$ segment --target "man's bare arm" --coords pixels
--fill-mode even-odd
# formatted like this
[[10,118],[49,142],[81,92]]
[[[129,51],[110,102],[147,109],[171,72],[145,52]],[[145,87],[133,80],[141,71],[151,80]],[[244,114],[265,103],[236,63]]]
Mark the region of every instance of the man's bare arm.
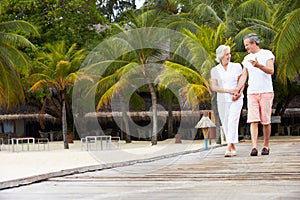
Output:
[[268,74],[269,74],[273,75],[274,73],[274,63],[273,59],[269,59],[267,62],[267,66],[261,65],[263,64],[258,63],[257,59],[253,60],[248,61],[253,65],[253,66],[258,68]]
[[242,71],[242,73],[238,81],[238,84],[237,85],[234,93],[239,93],[244,86],[246,82],[248,74],[248,72],[246,68],[244,67]]

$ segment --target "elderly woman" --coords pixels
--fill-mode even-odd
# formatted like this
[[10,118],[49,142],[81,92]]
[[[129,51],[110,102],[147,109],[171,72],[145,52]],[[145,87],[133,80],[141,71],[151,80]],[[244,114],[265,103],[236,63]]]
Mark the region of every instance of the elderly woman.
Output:
[[216,50],[216,60],[219,64],[211,69],[211,89],[217,93],[217,104],[219,115],[221,121],[227,144],[226,152],[224,156],[227,157],[236,156],[237,154],[235,145],[238,143],[238,127],[240,115],[243,104],[243,92],[244,86],[240,91],[236,92],[236,87],[238,83],[239,78],[242,73],[242,68],[240,64],[236,63],[230,62],[231,57],[230,50],[230,46],[220,45]]

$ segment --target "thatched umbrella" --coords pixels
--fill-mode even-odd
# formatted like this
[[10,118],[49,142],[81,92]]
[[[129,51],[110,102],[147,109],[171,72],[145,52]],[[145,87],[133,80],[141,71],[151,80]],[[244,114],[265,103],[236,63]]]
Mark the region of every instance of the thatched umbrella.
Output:
[[204,134],[205,145],[205,149],[208,150],[208,128],[215,127],[217,126],[212,122],[208,116],[203,116],[200,120],[195,127],[196,128],[202,128],[203,136]]

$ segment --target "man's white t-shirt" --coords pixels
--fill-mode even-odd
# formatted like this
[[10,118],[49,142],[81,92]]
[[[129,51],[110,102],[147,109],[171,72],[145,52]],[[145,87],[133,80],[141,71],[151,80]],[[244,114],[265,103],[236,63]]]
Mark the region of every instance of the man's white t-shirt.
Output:
[[256,53],[251,53],[246,56],[245,57],[242,63],[243,66],[247,68],[249,76],[247,94],[255,94],[269,92],[273,92],[273,87],[271,74],[268,74],[264,72],[260,69],[256,67],[255,67],[248,61],[251,60],[255,60],[256,57],[259,63],[265,66],[267,66],[267,62],[269,59],[273,59],[273,63],[275,58],[275,57],[271,51],[263,49],[261,49]]
[[[234,63],[230,62],[229,61],[228,66],[226,71],[223,66],[219,64],[211,69],[211,79],[213,79],[217,80],[218,87],[228,89],[235,89],[237,85],[239,76],[240,76],[242,72],[242,68],[240,64],[238,63]],[[232,94],[228,93],[218,93],[217,96],[217,101],[220,102],[232,102]],[[240,98],[241,99],[243,98],[243,94]]]

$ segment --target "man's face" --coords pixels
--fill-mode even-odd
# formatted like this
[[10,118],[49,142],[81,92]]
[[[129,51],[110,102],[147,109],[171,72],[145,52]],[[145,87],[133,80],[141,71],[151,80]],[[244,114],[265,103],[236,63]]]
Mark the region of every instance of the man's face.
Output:
[[249,39],[245,39],[244,42],[245,49],[246,49],[248,53],[253,53],[254,52],[254,48],[256,44],[254,43],[250,43],[250,39],[248,38]]

